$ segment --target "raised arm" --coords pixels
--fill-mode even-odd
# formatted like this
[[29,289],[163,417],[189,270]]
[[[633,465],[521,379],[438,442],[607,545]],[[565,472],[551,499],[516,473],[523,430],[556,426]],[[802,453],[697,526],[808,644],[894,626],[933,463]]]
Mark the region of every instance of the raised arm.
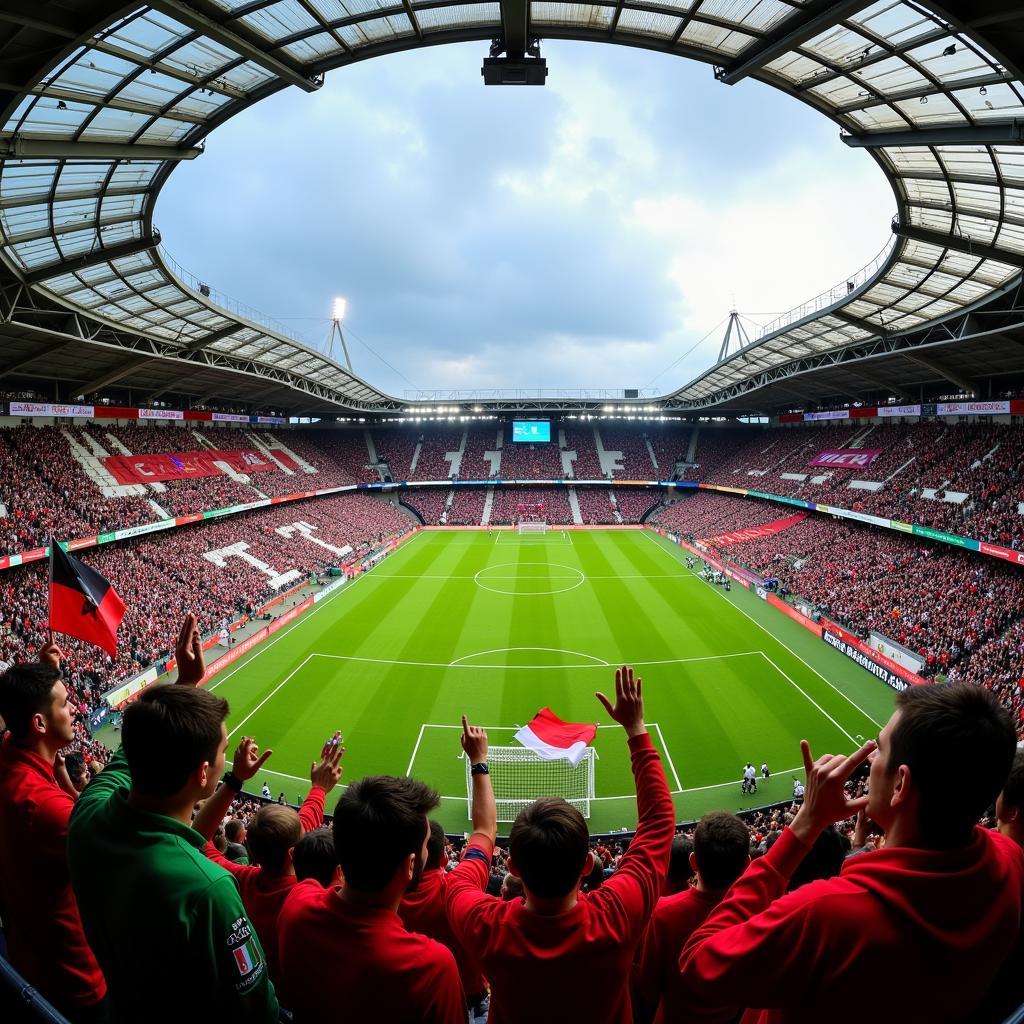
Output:
[[[473,834],[470,839],[471,845],[475,839],[484,839],[492,851],[497,835],[497,813],[492,784],[489,773],[478,769],[472,774],[473,792],[471,813],[473,828]],[[485,730],[481,727],[469,725],[466,714],[462,714],[462,728],[461,743],[466,756],[472,766],[486,764],[488,749],[488,738]]]
[[623,928],[637,934],[652,912],[661,892],[662,882],[667,871],[674,829],[675,811],[664,772],[645,725],[641,678],[635,678],[630,666],[624,666],[615,673],[615,705],[602,693],[595,694],[612,719],[625,729],[629,746],[637,792],[638,822],[636,834],[613,875],[595,894],[599,903],[615,904],[617,912],[624,915]]
[[213,795],[205,801],[193,822],[193,828],[209,841],[212,839],[219,825],[227,813],[232,802],[241,790],[244,783],[253,777],[271,756],[272,750],[268,749],[261,754],[258,745],[253,737],[244,736],[235,751],[232,768]]
[[309,832],[319,828],[323,822],[326,796],[338,783],[343,772],[341,761],[345,751],[341,732],[336,730],[323,745],[319,762],[312,762],[310,774],[311,788],[299,811],[299,816],[304,831]]

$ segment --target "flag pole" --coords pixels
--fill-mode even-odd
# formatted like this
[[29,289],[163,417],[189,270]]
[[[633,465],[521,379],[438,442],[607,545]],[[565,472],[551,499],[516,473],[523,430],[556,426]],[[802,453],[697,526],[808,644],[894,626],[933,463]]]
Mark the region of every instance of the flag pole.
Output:
[[53,644],[52,607],[53,581],[54,567],[54,547],[55,541],[52,533],[48,536],[49,558],[49,574],[47,592],[48,616],[48,639],[49,643]]

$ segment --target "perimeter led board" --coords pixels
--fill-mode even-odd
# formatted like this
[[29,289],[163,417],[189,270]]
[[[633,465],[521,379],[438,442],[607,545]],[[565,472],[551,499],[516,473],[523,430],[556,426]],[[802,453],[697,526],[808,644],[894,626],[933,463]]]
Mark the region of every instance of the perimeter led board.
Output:
[[550,442],[550,421],[513,421],[513,442],[529,442],[533,443]]

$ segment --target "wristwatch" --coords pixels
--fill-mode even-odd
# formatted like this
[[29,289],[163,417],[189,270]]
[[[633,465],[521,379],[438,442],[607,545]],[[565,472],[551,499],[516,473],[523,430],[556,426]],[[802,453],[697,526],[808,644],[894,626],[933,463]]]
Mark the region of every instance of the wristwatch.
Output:
[[472,765],[471,770],[471,775],[489,774],[489,768],[487,762],[480,762]]
[[232,772],[226,772],[222,779],[222,782],[236,793],[240,793],[243,787],[243,782]]

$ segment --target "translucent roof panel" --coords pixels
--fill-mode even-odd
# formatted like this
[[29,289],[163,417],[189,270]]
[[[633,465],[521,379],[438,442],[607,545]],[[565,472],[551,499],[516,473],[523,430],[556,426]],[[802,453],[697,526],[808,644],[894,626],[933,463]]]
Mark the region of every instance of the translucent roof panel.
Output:
[[[452,40],[490,40],[502,34],[501,4],[492,0],[207,0],[207,4],[142,5],[74,44],[58,64],[43,69],[6,112],[0,134],[0,257],[30,285],[105,322],[158,338],[167,347],[249,361],[257,373],[279,373],[337,391],[338,401],[383,407],[396,401],[288,336],[283,327],[220,299],[162,254],[154,228],[159,187],[180,160],[200,158],[207,132],[250,102],[289,85],[314,92],[326,73],[374,55]],[[678,391],[675,399],[704,398],[788,361],[917,326],[984,300],[1018,276],[1024,261],[1024,147],[1011,142],[1014,121],[1024,118],[1024,88],[977,36],[958,31],[927,4],[894,0],[837,5],[835,18],[805,0],[628,0],[627,4],[530,1],[528,31],[533,36],[619,42],[706,61],[727,84],[752,76],[803,99],[836,121],[852,144],[870,147],[892,183],[899,210],[896,238],[873,263],[850,277],[852,287],[809,300],[745,350]]]

